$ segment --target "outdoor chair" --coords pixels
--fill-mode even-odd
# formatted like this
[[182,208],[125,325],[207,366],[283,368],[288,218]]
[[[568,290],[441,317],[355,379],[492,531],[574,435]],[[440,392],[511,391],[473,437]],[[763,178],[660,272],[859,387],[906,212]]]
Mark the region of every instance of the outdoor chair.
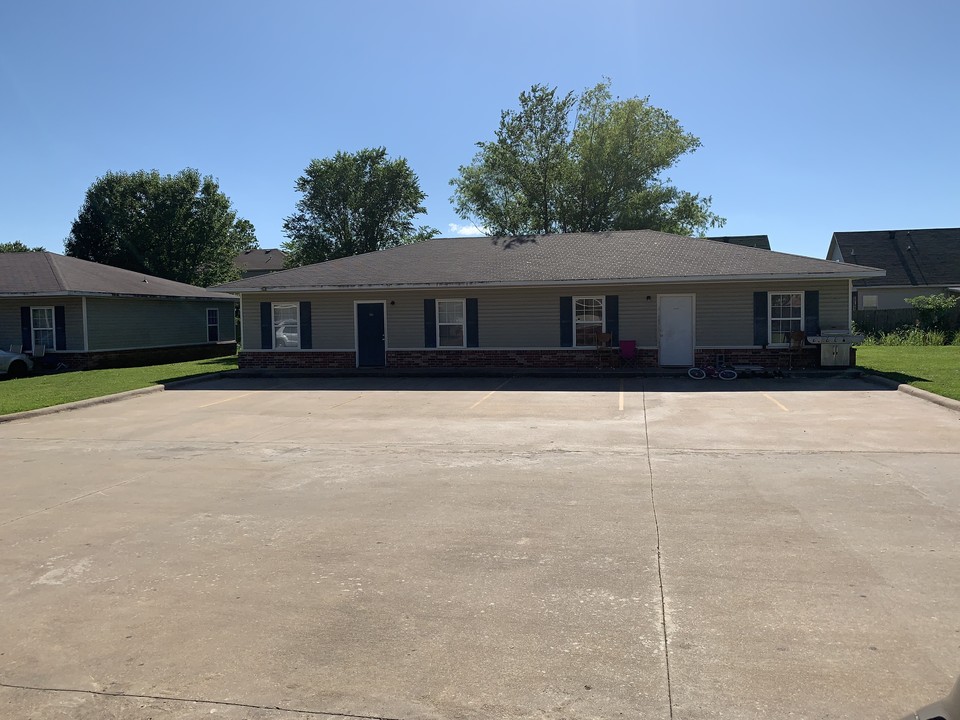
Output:
[[793,370],[794,357],[799,357],[802,353],[803,348],[806,342],[806,332],[799,330],[795,330],[788,333],[788,346],[785,350],[781,351],[780,357],[781,359],[785,353],[788,361],[788,369]]
[[11,344],[9,347],[9,352],[15,354],[21,354],[23,351],[23,345],[17,345]]
[[606,332],[601,332],[595,334],[595,344],[598,361],[598,367],[602,369],[605,365],[613,368],[613,362],[616,355],[616,348],[612,347],[612,341],[613,337],[612,333]]
[[636,344],[636,340],[621,340],[619,343],[619,361],[620,367],[638,368],[638,360]]
[[35,346],[32,352],[32,357],[36,360],[45,357],[46,346],[42,344],[39,345]]

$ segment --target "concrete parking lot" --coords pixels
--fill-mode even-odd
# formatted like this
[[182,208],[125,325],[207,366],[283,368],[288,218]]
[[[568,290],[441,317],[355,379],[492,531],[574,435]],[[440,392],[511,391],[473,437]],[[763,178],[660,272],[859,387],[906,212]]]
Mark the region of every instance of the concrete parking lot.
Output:
[[742,380],[731,383],[674,379],[224,379],[0,427],[0,718],[466,718],[897,718],[947,692],[960,666],[960,413],[852,380]]

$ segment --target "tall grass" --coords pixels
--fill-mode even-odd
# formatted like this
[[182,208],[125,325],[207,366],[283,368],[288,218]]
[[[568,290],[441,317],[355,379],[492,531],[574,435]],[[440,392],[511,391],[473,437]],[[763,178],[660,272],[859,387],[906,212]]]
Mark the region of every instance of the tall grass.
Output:
[[890,332],[883,332],[866,335],[862,345],[867,346],[942,346],[950,344],[960,345],[960,332],[954,334],[952,338],[950,333],[938,330],[926,330],[916,327],[902,327]]

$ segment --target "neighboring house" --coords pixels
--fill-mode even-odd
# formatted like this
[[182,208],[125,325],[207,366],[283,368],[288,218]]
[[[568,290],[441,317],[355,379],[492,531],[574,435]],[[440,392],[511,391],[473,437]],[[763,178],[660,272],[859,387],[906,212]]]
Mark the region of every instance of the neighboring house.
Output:
[[[224,284],[215,289],[240,294],[244,342],[240,367],[279,368],[349,368],[357,366],[426,367],[596,367],[595,333],[610,332],[614,341],[635,340],[642,366],[683,366],[712,361],[721,353],[731,362],[778,362],[791,331],[850,330],[849,281],[882,275],[880,270],[650,231],[626,231],[505,238],[440,238]],[[819,364],[819,349],[810,347],[797,360],[809,366]]]
[[865,265],[886,270],[886,277],[857,278],[853,284],[854,309],[894,309],[911,307],[905,298],[948,292],[960,292],[960,228],[879,231],[837,232],[833,234],[827,256],[828,260]]
[[46,354],[45,364],[64,364],[71,369],[148,364],[226,355],[235,352],[235,297],[189,285],[48,252],[0,253],[0,347],[21,346],[25,352],[37,354],[42,345]]
[[235,259],[233,264],[241,270],[242,278],[254,277],[283,269],[286,255],[282,250],[274,249],[251,249],[240,253]]
[[707,239],[715,241],[767,250],[771,250],[768,235],[752,235],[750,236],[726,236],[708,237]]

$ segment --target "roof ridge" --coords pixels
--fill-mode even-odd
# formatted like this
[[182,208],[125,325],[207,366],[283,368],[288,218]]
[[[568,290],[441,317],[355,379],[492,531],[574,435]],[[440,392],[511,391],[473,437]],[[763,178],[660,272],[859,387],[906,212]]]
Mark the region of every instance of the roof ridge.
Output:
[[64,292],[69,290],[57,264],[54,260],[54,257],[63,257],[48,251],[43,251],[52,272],[59,285],[60,289]]

